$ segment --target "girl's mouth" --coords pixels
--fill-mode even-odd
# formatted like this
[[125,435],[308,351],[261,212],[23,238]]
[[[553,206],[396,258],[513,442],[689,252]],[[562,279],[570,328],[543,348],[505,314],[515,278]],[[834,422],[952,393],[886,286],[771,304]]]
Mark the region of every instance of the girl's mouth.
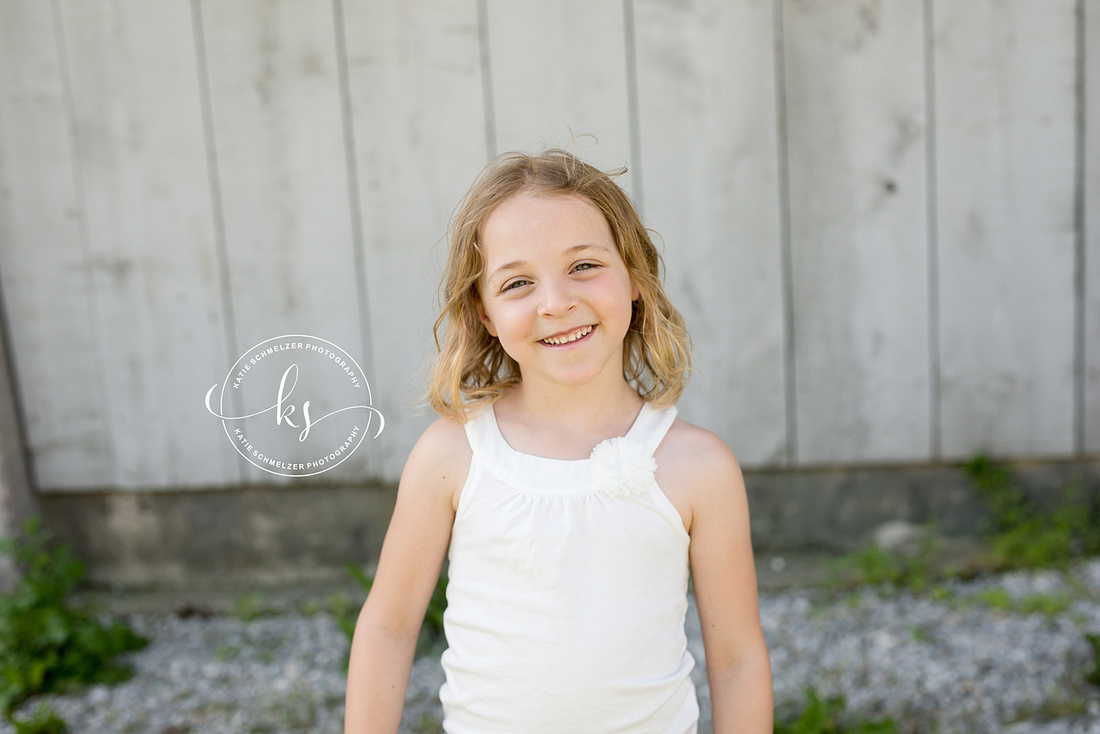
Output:
[[540,341],[545,344],[556,346],[573,342],[585,337],[595,329],[594,325],[587,325],[561,335],[549,337]]

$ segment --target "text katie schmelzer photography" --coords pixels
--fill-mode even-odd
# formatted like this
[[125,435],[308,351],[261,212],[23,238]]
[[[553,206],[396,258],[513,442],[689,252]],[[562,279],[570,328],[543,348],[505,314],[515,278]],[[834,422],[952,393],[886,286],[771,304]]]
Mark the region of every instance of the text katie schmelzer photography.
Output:
[[208,390],[204,401],[209,412],[221,420],[226,435],[238,453],[255,466],[276,475],[292,477],[312,476],[333,468],[349,458],[369,432],[377,439],[384,427],[384,417],[372,404],[370,388],[361,368],[347,352],[327,340],[307,335],[285,335],[266,340],[246,351],[230,369],[225,379]]

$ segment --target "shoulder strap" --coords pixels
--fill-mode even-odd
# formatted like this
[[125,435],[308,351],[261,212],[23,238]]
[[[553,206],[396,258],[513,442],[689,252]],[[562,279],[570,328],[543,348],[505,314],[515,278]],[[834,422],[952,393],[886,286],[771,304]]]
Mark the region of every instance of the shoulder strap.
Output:
[[650,454],[654,453],[675,420],[678,412],[676,406],[671,406],[661,409],[654,409],[647,401],[628,435],[628,436],[642,443]]
[[495,419],[492,406],[488,405],[477,410],[473,415],[469,416],[464,426],[465,432],[472,451],[476,454],[485,450],[490,443],[495,430]]

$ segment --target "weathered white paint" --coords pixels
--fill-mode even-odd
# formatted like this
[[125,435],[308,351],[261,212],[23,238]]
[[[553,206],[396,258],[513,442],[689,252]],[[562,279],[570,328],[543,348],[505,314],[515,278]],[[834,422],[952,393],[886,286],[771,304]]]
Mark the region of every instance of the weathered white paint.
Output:
[[[111,485],[123,487],[196,486],[224,483],[233,464],[224,452],[224,438],[206,429],[208,416],[201,400],[210,372],[220,370],[226,359],[214,255],[212,220],[204,154],[190,6],[125,0],[108,4],[61,1],[65,51],[72,82],[73,118],[78,164],[55,184],[68,190],[74,174],[83,200],[86,256],[83,266],[90,271],[95,347],[72,358],[97,360],[107,411],[100,429],[110,437]],[[59,477],[59,486],[87,486],[78,476],[67,482]],[[56,359],[70,359],[63,351]]]
[[1083,99],[1078,102],[1083,105],[1085,119],[1084,156],[1084,233],[1085,286],[1083,315],[1085,329],[1084,360],[1084,451],[1093,454],[1100,453],[1100,3],[1091,0],[1084,3],[1085,25],[1085,59]]
[[425,363],[436,351],[430,332],[437,313],[437,287],[446,255],[445,235],[451,212],[486,159],[479,37],[475,4],[460,0],[434,0],[418,4],[391,0],[384,3],[347,2],[345,29],[365,251],[364,263],[371,323],[374,392],[387,421],[385,431],[375,443],[386,476],[398,476],[411,446],[434,414],[417,404],[422,400],[428,374]]
[[937,0],[934,4],[935,48],[937,191],[941,333],[941,404],[944,456],[963,458],[981,449],[998,455],[1068,455],[1072,450],[1073,392],[1075,15],[1074,0],[1044,2],[976,0],[965,3]]
[[[338,345],[358,361],[365,353],[357,282],[333,9],[331,0],[279,0],[275,2],[207,2],[202,5],[203,32],[209,75],[211,105],[238,352],[283,333],[317,336]],[[369,445],[326,474],[329,479],[353,478],[371,472]],[[249,466],[249,478],[269,483],[274,476]]]
[[106,486],[114,481],[111,441],[93,324],[94,304],[90,288],[89,261],[82,241],[73,156],[51,4],[33,0],[0,3],[0,272],[14,366],[18,376],[25,437],[34,450],[35,473],[44,486]]
[[[631,164],[625,29],[622,3],[576,0],[548,3],[537,0],[487,0],[488,26],[497,152],[519,149],[536,150],[546,147],[571,148],[600,168],[611,169]],[[571,135],[595,135],[596,142],[584,138],[573,140]],[[621,181],[630,192],[630,178]]]
[[[631,0],[625,3],[487,1],[484,26],[475,1],[146,2],[0,2],[0,277],[35,473],[42,488],[222,486],[274,478],[242,463],[200,398],[246,347],[279,333],[314,332],[359,356],[390,426],[327,481],[393,480],[427,416],[409,405],[419,395],[421,359],[428,354],[446,219],[492,146],[497,150],[571,144],[568,132],[596,134],[599,144],[576,140],[577,151],[606,169],[628,163],[639,175],[625,183],[666,243],[670,289],[695,333],[699,371],[683,403],[685,415],[721,433],[748,466],[796,465],[928,459],[938,427],[946,458],[964,458],[981,448],[1005,455],[1061,456],[1073,451],[1073,414],[1084,415],[1085,451],[1100,451],[1100,128],[1092,111],[1100,97],[1100,11],[1088,0],[1085,95],[1076,99],[1075,2],[872,0],[817,4],[806,0]],[[1084,273],[1074,273],[1075,105],[1086,106]],[[1074,308],[1085,312],[1084,397],[1074,404]],[[792,282],[794,352],[784,355],[783,282]],[[928,242],[938,246],[938,301],[929,304]],[[783,272],[781,233],[788,203],[793,272]],[[928,149],[936,153],[935,208],[925,201]],[[781,64],[773,52],[775,8],[783,21]],[[934,395],[930,361],[939,351],[942,393]],[[938,114],[934,126],[924,124],[927,82]],[[1084,275],[1085,301],[1074,302],[1074,276]],[[795,426],[783,425],[789,396],[798,410]],[[793,358],[796,383],[785,384],[784,356]],[[928,48],[922,8],[935,18]],[[939,326],[938,350],[929,350],[930,326]],[[218,282],[224,252],[229,283]],[[923,75],[929,53],[935,78]]]
[[918,0],[821,3],[790,0],[783,5],[785,88],[788,130],[790,214],[794,324],[798,460],[804,463],[860,462],[927,459],[929,452],[928,299],[922,3]]
[[719,433],[735,450],[741,461],[751,464],[783,464],[786,454],[778,155],[773,14],[770,0],[669,2],[662,0],[635,0],[638,59],[639,114],[646,221],[663,239],[668,288],[694,339],[696,372],[681,403],[682,416]]

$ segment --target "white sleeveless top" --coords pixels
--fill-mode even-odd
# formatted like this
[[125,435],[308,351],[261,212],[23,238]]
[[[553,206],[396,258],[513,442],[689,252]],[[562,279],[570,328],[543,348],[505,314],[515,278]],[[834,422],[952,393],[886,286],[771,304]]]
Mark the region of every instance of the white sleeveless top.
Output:
[[447,734],[601,734],[613,732],[683,734],[696,732],[699,709],[690,673],[694,666],[684,629],[687,600],[689,539],[680,515],[655,482],[653,453],[676,417],[676,408],[655,410],[646,402],[627,435],[600,442],[587,460],[556,460],[517,452],[503,441],[491,406],[467,422],[466,431],[473,453],[469,475],[461,492],[450,545],[448,603],[443,622],[449,647],[441,658],[447,679],[440,692]]

